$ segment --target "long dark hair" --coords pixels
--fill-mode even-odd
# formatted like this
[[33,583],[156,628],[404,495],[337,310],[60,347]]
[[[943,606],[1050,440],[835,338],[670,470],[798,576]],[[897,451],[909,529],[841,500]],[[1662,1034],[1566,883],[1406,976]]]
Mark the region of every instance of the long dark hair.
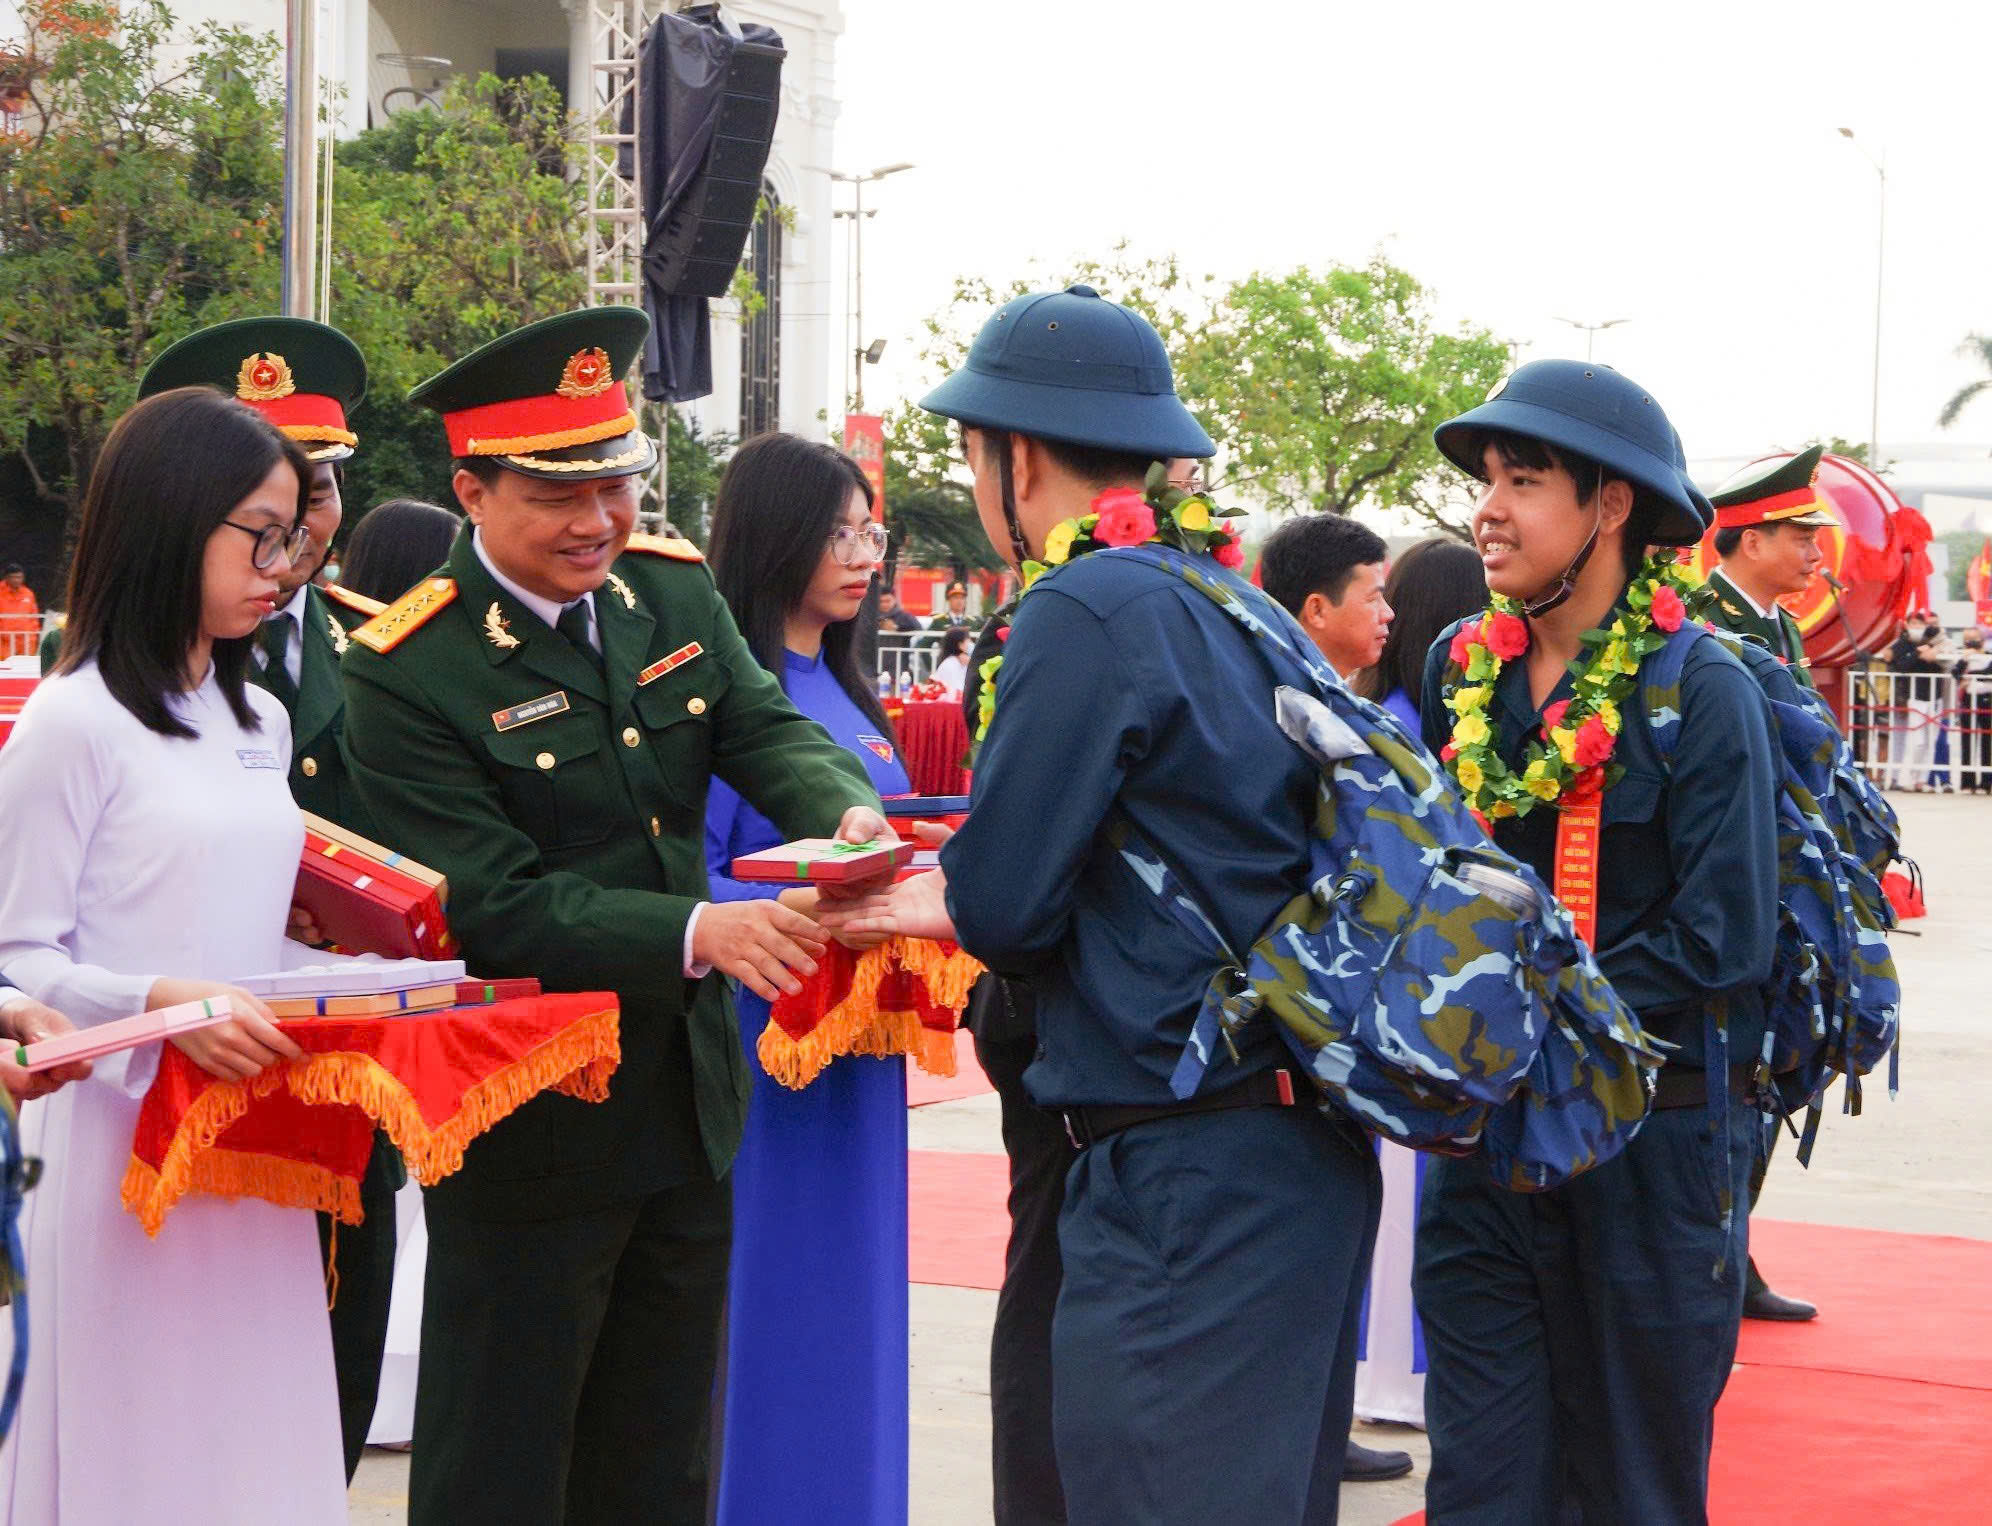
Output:
[[[188,654],[201,632],[204,557],[210,535],[284,461],[298,478],[298,519],[307,506],[312,469],[304,451],[254,410],[212,388],[190,387],[164,391],[139,403],[116,422],[98,458],[83,501],[78,541],[68,583],[68,617],[57,672],[70,672],[93,657],[110,694],[148,729],[170,737],[194,737],[197,731],[172,713],[168,699],[185,690]],[[261,729],[244,689],[254,635],[212,642],[212,658],[219,686],[237,722],[251,731]]]
[[[729,462],[718,486],[707,554],[718,587],[758,662],[780,678],[784,673],[786,618],[801,602],[856,487],[871,504],[872,488],[856,463],[833,447],[787,433],[769,432],[743,443]],[[858,708],[888,739],[894,736],[874,686],[862,671],[858,653],[870,649],[878,623],[876,582],[856,617],[825,628],[822,660]]]
[[1436,536],[1417,543],[1396,560],[1386,578],[1385,597],[1394,614],[1378,663],[1359,672],[1354,686],[1361,696],[1379,702],[1395,689],[1404,689],[1415,707],[1420,697],[1427,654],[1440,632],[1457,620],[1483,609],[1488,597],[1484,569],[1477,551],[1451,536]]
[[381,503],[362,516],[352,532],[340,563],[340,586],[384,603],[394,602],[447,560],[450,548],[463,522],[461,516],[441,506],[415,499],[395,499]]

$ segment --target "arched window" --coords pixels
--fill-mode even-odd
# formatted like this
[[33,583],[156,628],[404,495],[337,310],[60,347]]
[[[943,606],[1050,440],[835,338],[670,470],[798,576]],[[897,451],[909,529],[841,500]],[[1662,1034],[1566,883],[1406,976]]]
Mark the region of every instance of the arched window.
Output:
[[763,182],[762,209],[750,236],[747,257],[759,303],[741,316],[741,366],[740,439],[745,439],[780,427],[780,351],[782,247],[783,227],[780,202],[772,185]]

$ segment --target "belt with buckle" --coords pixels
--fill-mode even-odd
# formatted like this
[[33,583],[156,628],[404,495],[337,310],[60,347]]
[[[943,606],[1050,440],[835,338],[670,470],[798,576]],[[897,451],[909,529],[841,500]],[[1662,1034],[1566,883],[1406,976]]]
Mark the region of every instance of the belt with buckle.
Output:
[[1282,1068],[1255,1073],[1235,1085],[1176,1103],[1152,1106],[1092,1106],[1061,1109],[1067,1135],[1075,1149],[1083,1149],[1125,1129],[1166,1118],[1257,1106],[1294,1107],[1295,1093],[1291,1072]]

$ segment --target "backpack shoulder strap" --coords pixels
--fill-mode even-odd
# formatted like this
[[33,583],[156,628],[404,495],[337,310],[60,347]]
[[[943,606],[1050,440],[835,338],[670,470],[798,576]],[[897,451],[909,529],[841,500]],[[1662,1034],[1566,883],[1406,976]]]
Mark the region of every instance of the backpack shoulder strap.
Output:
[[1707,626],[1690,620],[1668,635],[1666,644],[1646,659],[1640,670],[1641,702],[1660,761],[1670,768],[1682,721],[1681,684],[1687,657],[1698,640],[1715,637]]

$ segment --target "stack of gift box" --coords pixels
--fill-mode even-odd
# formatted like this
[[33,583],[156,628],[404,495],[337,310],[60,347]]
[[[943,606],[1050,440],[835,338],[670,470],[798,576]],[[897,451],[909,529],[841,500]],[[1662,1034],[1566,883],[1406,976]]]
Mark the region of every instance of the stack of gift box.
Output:
[[309,913],[325,941],[341,951],[375,953],[391,957],[445,959],[455,950],[446,920],[448,885],[443,875],[322,818],[305,812],[306,842],[294,895],[295,903]]

